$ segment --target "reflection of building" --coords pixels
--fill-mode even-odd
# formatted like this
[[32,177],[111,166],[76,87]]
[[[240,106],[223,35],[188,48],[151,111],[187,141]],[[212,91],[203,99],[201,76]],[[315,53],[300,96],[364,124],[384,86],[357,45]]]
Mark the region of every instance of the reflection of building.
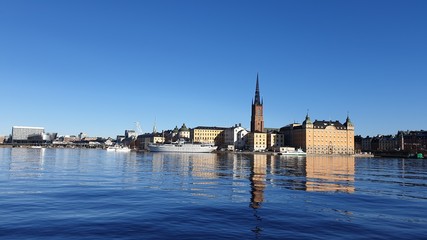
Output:
[[[206,179],[210,179],[219,178],[215,170],[217,163],[217,154],[208,154],[186,153],[153,153],[153,157],[152,161],[153,167],[153,172],[171,171],[176,172],[178,168],[181,170],[177,171],[184,176],[193,176]],[[200,184],[206,184],[205,180],[200,182],[191,182],[191,188],[195,188],[195,185]],[[184,181],[183,182],[187,183],[189,182]]]
[[336,191],[347,192],[349,193],[354,192],[354,185],[355,163],[354,156],[306,156],[306,191]]
[[260,208],[262,203],[264,200],[264,190],[266,186],[266,179],[267,159],[267,155],[261,154],[254,154],[253,156],[254,158],[251,167],[250,181],[251,185],[251,201],[250,206],[255,209]]
[[354,154],[354,127],[348,116],[344,124],[342,124],[338,121],[314,121],[313,123],[307,113],[305,121],[301,124],[291,124],[280,129],[280,131],[285,135],[285,145],[303,149],[305,151],[310,154]]

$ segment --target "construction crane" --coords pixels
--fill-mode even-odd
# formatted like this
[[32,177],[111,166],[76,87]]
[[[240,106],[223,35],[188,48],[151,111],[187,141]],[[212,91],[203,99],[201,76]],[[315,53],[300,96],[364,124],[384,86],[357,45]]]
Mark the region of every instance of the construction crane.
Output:
[[135,122],[136,130],[136,131],[138,135],[142,135],[143,134],[141,126],[139,122],[137,121]]

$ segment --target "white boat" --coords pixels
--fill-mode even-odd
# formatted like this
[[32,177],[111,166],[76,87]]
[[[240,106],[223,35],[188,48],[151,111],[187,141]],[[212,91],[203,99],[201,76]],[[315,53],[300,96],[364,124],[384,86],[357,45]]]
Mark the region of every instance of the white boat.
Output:
[[108,151],[123,152],[130,152],[131,150],[131,149],[125,146],[119,146],[115,145],[117,146],[111,146],[106,149]]
[[195,153],[208,153],[212,152],[217,149],[217,147],[211,144],[201,144],[187,143],[183,141],[179,141],[175,143],[165,144],[149,144],[148,147],[151,152],[176,152]]
[[306,156],[306,153],[300,148],[296,150],[294,149],[288,149],[284,151],[278,153],[279,155],[290,156]]

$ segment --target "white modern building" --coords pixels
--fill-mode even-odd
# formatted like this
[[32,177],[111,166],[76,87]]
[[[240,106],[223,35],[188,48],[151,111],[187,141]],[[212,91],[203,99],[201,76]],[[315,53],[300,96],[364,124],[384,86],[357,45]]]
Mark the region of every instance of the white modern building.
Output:
[[37,127],[17,126],[13,126],[12,129],[12,142],[15,143],[24,143],[28,142],[28,139],[29,137],[40,136],[41,140],[43,138],[44,130],[45,129],[41,127]]
[[248,132],[245,128],[241,127],[241,124],[236,124],[234,127],[228,128],[224,130],[224,144],[228,146],[234,146],[234,149],[244,149],[244,148],[246,144],[245,137],[248,133]]

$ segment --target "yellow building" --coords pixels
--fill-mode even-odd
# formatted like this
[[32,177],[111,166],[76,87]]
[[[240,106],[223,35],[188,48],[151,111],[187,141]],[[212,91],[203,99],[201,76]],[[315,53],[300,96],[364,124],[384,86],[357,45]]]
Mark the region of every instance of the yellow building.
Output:
[[282,128],[281,131],[284,135],[285,139],[285,145],[294,147],[301,148],[309,154],[354,154],[354,126],[348,116],[344,124],[342,124],[338,121],[317,121],[312,122],[307,114],[305,121],[301,124],[291,124]]
[[227,128],[219,127],[213,127],[199,126],[190,130],[190,137],[193,142],[198,143],[204,143],[215,144],[216,146],[220,146],[224,144],[224,130]]
[[251,132],[246,135],[247,140],[247,144],[246,146],[248,150],[253,151],[265,151],[267,148],[267,133],[259,132]]

